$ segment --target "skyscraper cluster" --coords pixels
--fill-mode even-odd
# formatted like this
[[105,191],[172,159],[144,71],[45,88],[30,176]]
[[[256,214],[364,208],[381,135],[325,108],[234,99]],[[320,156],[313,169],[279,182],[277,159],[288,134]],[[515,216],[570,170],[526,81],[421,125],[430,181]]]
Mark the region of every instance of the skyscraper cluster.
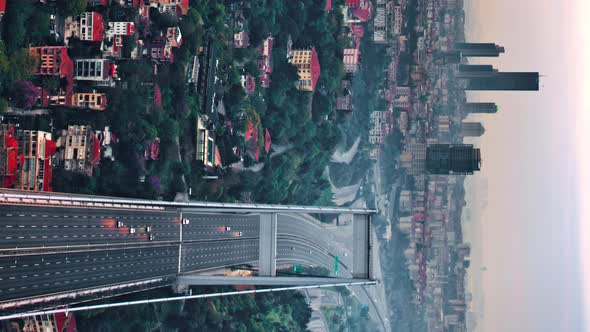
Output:
[[[539,91],[539,72],[503,72],[487,64],[467,64],[464,60],[471,57],[496,57],[505,52],[505,48],[492,43],[455,43],[453,49],[439,57],[444,63],[457,65],[456,78],[461,80],[461,85],[465,90],[482,91]],[[413,153],[409,150],[402,157],[402,162],[411,165],[410,169],[417,173],[422,169],[431,174],[471,174],[476,171],[480,170],[481,160],[480,150],[468,144],[424,144],[419,147],[425,150],[425,153]],[[485,114],[496,113],[498,109],[496,103],[486,102],[468,102],[461,107],[465,113],[474,113]],[[480,137],[486,131],[480,122],[464,122],[461,125],[460,133],[462,137]],[[420,160],[419,156],[423,156],[424,160]]]

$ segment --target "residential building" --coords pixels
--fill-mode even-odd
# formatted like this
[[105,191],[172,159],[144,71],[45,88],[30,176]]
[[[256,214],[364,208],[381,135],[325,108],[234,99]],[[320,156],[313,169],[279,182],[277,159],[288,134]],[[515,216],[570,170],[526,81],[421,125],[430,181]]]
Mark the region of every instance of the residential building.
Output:
[[197,118],[197,126],[196,149],[196,160],[202,161],[205,166],[211,167],[215,166],[215,141],[213,136],[205,126],[203,123],[202,119],[199,115]]
[[410,96],[406,95],[396,95],[395,99],[393,101],[393,106],[397,108],[402,108],[407,109],[411,108],[412,104],[412,101]]
[[114,63],[110,63],[108,59],[76,59],[75,64],[74,79],[84,81],[106,81],[116,77],[116,66]]
[[240,32],[234,34],[233,40],[233,44],[234,48],[247,48],[249,45],[249,36],[248,32],[244,31],[240,31]]
[[54,314],[50,314],[36,315],[24,319],[22,332],[66,332],[74,332],[78,331],[75,316],[71,313],[66,314],[64,313],[58,313]]
[[197,56],[193,56],[193,62],[189,65],[188,72],[188,77],[187,82],[190,83],[195,83],[195,89],[198,83],[200,68],[200,64],[199,60]]
[[0,131],[0,186],[3,188],[12,188],[18,177],[18,143],[14,134],[14,130],[8,130],[8,126],[4,126]]
[[[58,165],[69,171],[81,172],[87,174],[92,174],[92,165],[91,160],[93,156],[93,152],[92,148],[93,144],[91,127],[80,125],[71,125],[66,129],[62,130],[61,136],[57,140],[56,145],[58,149]],[[100,146],[96,146],[98,154],[98,156],[94,156],[94,159],[100,159]]]
[[114,35],[112,39],[110,44],[106,44],[108,43],[103,44],[103,57],[110,57],[119,58],[122,56],[123,40],[123,36],[121,35]]
[[51,158],[55,152],[55,144],[50,133],[34,130],[17,130],[15,135],[18,143],[18,149],[20,157],[20,168],[17,180],[14,187],[16,189],[34,191],[51,191],[52,171]]
[[422,143],[411,142],[405,146],[405,148],[400,157],[400,163],[401,167],[405,169],[407,175],[417,175],[424,174],[426,167],[426,152],[427,148],[426,144]]
[[350,73],[355,73],[360,67],[360,49],[356,48],[345,48],[344,51],[343,59],[345,72]]
[[352,90],[351,85],[351,81],[345,79],[342,83],[341,92],[337,95],[336,100],[336,110],[343,111],[352,111],[353,109]]
[[257,62],[258,67],[260,72],[260,82],[261,87],[269,87],[270,83],[270,75],[272,72],[272,55],[273,41],[274,41],[273,37],[268,37],[259,48],[260,56]]
[[33,75],[54,75],[64,77],[73,73],[73,63],[69,56],[67,47],[63,46],[42,46],[38,47],[29,47],[29,54],[35,61],[36,65],[33,69]]
[[350,9],[359,8],[361,0],[346,0],[346,6]]
[[376,3],[375,14],[375,18],[373,22],[373,42],[380,44],[385,44],[387,41],[387,2],[384,0],[377,0]]
[[403,10],[401,6],[395,6],[393,9],[392,33],[395,35],[399,35],[402,33],[403,29]]
[[85,12],[80,15],[78,23],[78,36],[80,40],[87,41],[102,41],[104,33],[104,27],[103,16],[97,12]]
[[388,124],[387,120],[388,116],[387,112],[381,111],[375,111],[370,114],[370,120],[371,128],[369,132],[369,142],[372,144],[382,144],[388,132]]
[[[352,6],[349,2],[349,8],[352,15],[358,22],[368,22],[372,18],[373,10],[373,3],[369,0],[361,0],[357,2]],[[358,3],[358,6],[355,4]]]
[[91,93],[74,93],[72,97],[71,107],[85,108],[102,111],[106,109],[106,102],[107,102],[105,93],[98,93],[95,92]]
[[151,4],[157,8],[162,13],[168,13],[175,14],[178,16],[183,16],[188,14],[189,6],[189,0],[150,0]]
[[313,48],[310,50],[293,50],[288,61],[298,69],[299,80],[297,83],[297,89],[304,91],[314,91],[321,72],[320,66],[316,50]]
[[182,42],[182,36],[179,27],[169,27],[166,32],[166,35],[158,36],[151,41],[149,47],[148,46],[149,55],[152,59],[163,62],[167,62],[172,63],[174,60],[174,55],[171,48],[176,48],[181,46]]
[[108,28],[107,35],[108,37],[112,37],[117,35],[122,36],[129,36],[134,34],[135,32],[135,23],[133,22],[109,22],[108,24],[109,30]]

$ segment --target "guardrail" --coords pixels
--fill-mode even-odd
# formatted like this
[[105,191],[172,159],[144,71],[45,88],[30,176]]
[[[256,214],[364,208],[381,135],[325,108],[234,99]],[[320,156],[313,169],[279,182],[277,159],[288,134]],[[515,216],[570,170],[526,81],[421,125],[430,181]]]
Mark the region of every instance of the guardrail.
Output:
[[140,208],[153,209],[176,208],[193,209],[195,212],[205,210],[210,211],[221,210],[226,211],[228,210],[250,212],[281,212],[304,213],[335,214],[374,214],[378,212],[377,210],[368,209],[335,207],[323,206],[307,206],[287,205],[244,203],[195,202],[181,202],[159,201],[119,198],[112,198],[96,196],[79,196],[67,194],[34,193],[6,190],[0,191],[0,204],[11,204],[34,205],[38,204],[47,205],[53,205],[58,204],[72,207],[119,208]]

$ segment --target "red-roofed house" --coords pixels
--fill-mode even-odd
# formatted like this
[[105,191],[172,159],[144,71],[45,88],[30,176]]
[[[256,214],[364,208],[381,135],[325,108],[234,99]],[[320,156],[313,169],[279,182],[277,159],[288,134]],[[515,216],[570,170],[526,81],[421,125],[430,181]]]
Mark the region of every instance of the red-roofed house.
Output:
[[175,48],[181,46],[182,42],[183,41],[181,32],[179,27],[169,27],[167,30],[166,34],[166,38],[170,44],[170,46]]
[[163,62],[167,62],[172,63],[174,60],[174,55],[171,48],[176,48],[181,46],[182,42],[182,36],[179,27],[169,27],[167,30],[166,36],[159,36],[153,39],[150,43],[148,49],[149,53],[149,57],[155,60]]
[[73,74],[73,63],[69,56],[67,47],[63,46],[41,46],[39,47],[31,47],[29,50],[29,55],[36,60],[37,67],[33,68],[33,75],[57,75],[61,77],[65,77]]
[[0,0],[0,18],[4,15],[6,10],[6,6],[7,0]]
[[293,50],[289,62],[298,68],[299,80],[297,83],[297,89],[305,91],[314,91],[321,72],[318,56],[314,47],[310,50]]
[[[63,101],[63,106],[67,103],[66,101],[71,99],[73,91],[74,64],[67,52],[67,47],[63,46],[42,46],[40,47],[31,47],[29,50],[29,55],[36,60],[37,66],[33,70],[33,75],[55,75],[66,79],[68,83],[65,91],[61,91],[60,96],[49,96],[45,90],[42,90],[42,104],[45,106],[50,105],[60,105]],[[55,101],[57,99],[60,101]]]
[[354,8],[350,7],[352,15],[357,19],[363,22],[366,22],[370,20],[372,16],[373,12],[373,5],[371,1],[364,0],[366,1],[362,2],[361,2],[359,6]]
[[[17,178],[12,187],[16,189],[35,191],[52,191],[51,185],[52,173],[51,157],[55,154],[55,144],[51,139],[51,134],[46,132],[34,130],[17,130],[15,136],[18,143],[18,151],[21,153],[19,157],[20,161]],[[2,130],[9,130],[6,126]]]
[[346,0],[346,4],[349,9],[359,8],[360,6],[360,1],[362,0]]
[[85,12],[80,15],[79,26],[79,30],[78,35],[81,40],[90,41],[102,41],[104,33],[104,27],[103,16],[96,12]]
[[5,126],[4,130],[0,130],[0,186],[4,188],[11,188],[17,179],[18,165],[18,143],[12,132]]

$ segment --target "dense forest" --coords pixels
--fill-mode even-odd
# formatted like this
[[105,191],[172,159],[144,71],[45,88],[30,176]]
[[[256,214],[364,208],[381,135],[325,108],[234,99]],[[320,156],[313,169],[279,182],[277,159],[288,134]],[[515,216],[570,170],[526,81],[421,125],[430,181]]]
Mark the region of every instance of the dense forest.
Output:
[[[304,331],[311,315],[311,310],[307,305],[302,294],[298,292],[280,292],[276,293],[266,293],[184,301],[169,302],[155,305],[140,305],[104,310],[96,310],[77,314],[77,321],[80,331],[95,331],[99,332],[120,331],[148,331],[152,330],[169,331]],[[166,289],[160,289],[124,297],[124,301],[171,296],[170,291]],[[194,293],[230,291],[230,288],[200,288]]]

